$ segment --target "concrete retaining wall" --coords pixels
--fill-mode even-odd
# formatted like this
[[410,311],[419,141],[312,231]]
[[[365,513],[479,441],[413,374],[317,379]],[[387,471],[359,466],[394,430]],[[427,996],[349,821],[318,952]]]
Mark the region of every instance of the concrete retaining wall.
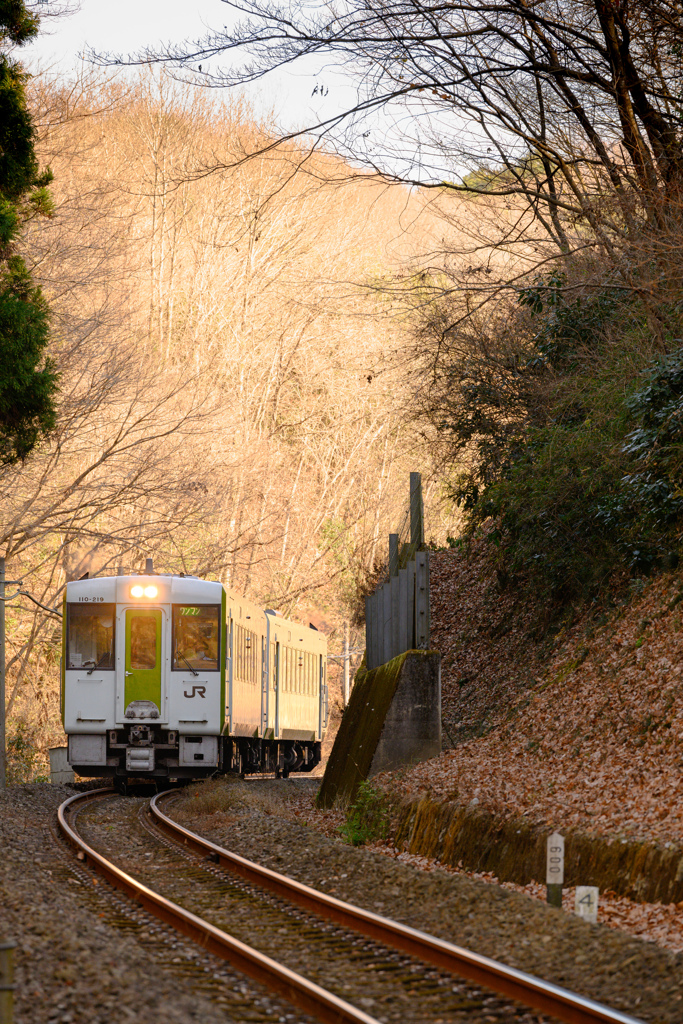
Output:
[[363,662],[356,675],[349,703],[344,712],[317,799],[317,806],[327,809],[338,802],[353,801],[360,784],[372,773],[423,760],[437,755],[441,749],[441,729],[440,654],[430,651],[409,651],[368,672]]
[[[400,809],[395,836],[396,845],[414,854],[435,858],[453,866],[461,865],[469,870],[493,872],[500,880],[526,884],[531,881],[544,883],[546,871],[546,842],[552,828],[529,824],[525,819],[503,818],[473,804],[439,803],[428,798],[407,803]],[[677,844],[629,841],[616,837],[605,837],[566,830],[565,836],[565,885],[572,886],[580,884],[592,885],[639,901],[673,903],[683,901],[683,849]]]
[[441,690],[440,653],[432,652],[409,652],[398,675],[397,684],[391,704],[387,712],[368,775],[372,775],[436,757],[442,752],[441,720]]

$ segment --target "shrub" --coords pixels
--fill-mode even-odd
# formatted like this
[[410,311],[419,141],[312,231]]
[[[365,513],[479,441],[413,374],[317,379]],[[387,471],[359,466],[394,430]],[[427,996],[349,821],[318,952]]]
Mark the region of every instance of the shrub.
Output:
[[434,425],[449,441],[453,459],[469,458],[467,469],[454,479],[453,496],[463,509],[470,534],[484,527],[500,577],[530,587],[541,601],[548,599],[558,605],[593,596],[625,574],[640,575],[679,563],[679,533],[683,519],[683,347],[653,359],[656,343],[637,298],[608,288],[569,288],[564,274],[555,273],[520,292],[517,314],[509,311],[499,345],[489,331],[480,343],[472,336],[467,343],[477,358],[463,359],[463,344],[444,377],[451,387]]
[[391,823],[390,802],[387,796],[374,788],[369,782],[365,781],[360,784],[357,795],[348,810],[346,823],[339,828],[341,834],[351,845],[358,846],[375,840],[388,838]]
[[6,748],[7,784],[37,783],[50,781],[49,769],[45,754],[38,749],[34,739],[23,722],[19,722],[15,732],[8,738]]

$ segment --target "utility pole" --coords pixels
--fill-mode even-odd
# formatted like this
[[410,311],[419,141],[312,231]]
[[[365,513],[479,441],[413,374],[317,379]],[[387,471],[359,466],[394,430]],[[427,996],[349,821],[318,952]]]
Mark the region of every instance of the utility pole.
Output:
[[6,580],[6,570],[5,557],[0,557],[0,793],[6,789],[7,766],[6,757],[6,706],[5,702],[6,680],[5,608],[6,604],[6,589],[7,583],[21,585],[22,581]]
[[5,712],[5,673],[6,667],[5,644],[5,558],[0,556],[0,791],[4,791],[6,787],[6,735]]
[[342,653],[343,659],[343,707],[346,708],[348,706],[350,693],[350,663],[349,624],[346,620],[344,626],[344,630],[343,649]]

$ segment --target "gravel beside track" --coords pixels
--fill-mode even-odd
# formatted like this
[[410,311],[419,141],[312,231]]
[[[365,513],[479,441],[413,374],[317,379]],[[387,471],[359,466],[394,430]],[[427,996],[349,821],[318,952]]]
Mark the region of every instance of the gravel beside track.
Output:
[[[0,799],[0,939],[17,941],[16,1024],[111,1024],[111,1020],[164,1020],[174,1024],[244,1021],[304,1021],[302,1015],[145,914],[93,877],[55,835],[56,807],[74,790],[47,784],[11,787]],[[683,1018],[683,957],[600,926],[592,926],[515,893],[439,871],[426,874],[395,860],[346,845],[288,818],[287,792],[314,792],[315,780],[241,782],[225,779],[226,808],[212,815],[192,813],[194,787],[182,793],[171,813],[187,826],[231,850],[322,890],[545,978],[657,1024],[674,1024]],[[524,1022],[539,1019],[533,1013],[518,1014],[483,993],[457,1018],[450,1011],[443,1021]],[[156,841],[136,830],[134,846],[123,853],[137,862],[147,861],[148,881],[158,889],[164,857],[145,845]],[[121,854],[121,836],[102,803],[89,827]],[[394,1020],[393,1006],[372,990],[362,1008],[375,1017]],[[389,976],[405,968],[396,960],[378,987],[384,994],[396,988]],[[128,813],[136,819],[141,800],[127,801]],[[445,989],[434,971],[433,989],[440,996]],[[294,952],[303,959],[309,954],[303,941]],[[286,931],[277,942],[290,944],[291,928]],[[405,1022],[422,1019],[403,1013]],[[435,1024],[440,1018],[431,1012],[427,1018]],[[313,923],[299,922],[305,933]],[[465,997],[465,985],[453,995]],[[343,988],[338,994],[355,1001]],[[363,955],[364,939],[355,952]]]
[[[130,874],[163,895],[300,974],[388,1024],[442,1024],[446,1021],[464,1024],[532,1024],[542,1019],[537,1014],[463,981],[311,915],[179,848],[147,824],[147,800],[115,798],[85,807],[78,816],[78,830],[83,839]],[[121,836],[126,836],[126,846],[122,849]]]
[[93,874],[78,863],[72,850],[56,836],[56,809],[74,790],[65,786],[39,785],[14,786],[0,796],[0,940],[15,941],[15,1024],[124,1024],[128,1021],[168,1022],[172,1024],[252,1024],[299,1023],[309,1020],[289,1005],[232,970],[222,960],[207,955],[194,944],[144,912],[101,881],[93,882]]
[[287,787],[308,787],[312,795],[318,785],[314,780],[246,781],[227,779],[222,783],[229,788],[229,809],[209,815],[193,813],[193,786],[174,804],[167,804],[167,812],[191,829],[234,852],[347,901],[461,945],[649,1021],[679,1023],[683,1017],[683,954],[673,953],[601,925],[592,925],[514,892],[441,871],[425,873],[389,858],[322,836],[320,832],[286,818]]

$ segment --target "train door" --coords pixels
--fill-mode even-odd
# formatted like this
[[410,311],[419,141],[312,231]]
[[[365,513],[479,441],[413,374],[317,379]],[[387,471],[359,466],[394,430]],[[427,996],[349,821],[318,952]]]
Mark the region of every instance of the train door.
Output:
[[157,719],[165,717],[162,701],[162,678],[163,656],[162,638],[163,614],[161,609],[141,608],[125,609],[124,692],[123,706],[125,719],[148,718]]
[[228,734],[232,733],[233,713],[233,673],[234,663],[233,656],[234,622],[231,609],[229,609],[226,624],[226,723],[225,727]]
[[277,740],[280,735],[280,691],[281,669],[281,646],[279,640],[276,638],[274,645],[273,667],[272,668],[275,700],[274,703],[274,736]]
[[266,739],[269,727],[269,679],[268,662],[269,650],[267,633],[266,629],[266,635],[261,637],[261,736]]
[[322,655],[318,655],[319,709],[318,739],[322,740],[327,726],[328,716],[328,696],[326,680],[326,658]]

